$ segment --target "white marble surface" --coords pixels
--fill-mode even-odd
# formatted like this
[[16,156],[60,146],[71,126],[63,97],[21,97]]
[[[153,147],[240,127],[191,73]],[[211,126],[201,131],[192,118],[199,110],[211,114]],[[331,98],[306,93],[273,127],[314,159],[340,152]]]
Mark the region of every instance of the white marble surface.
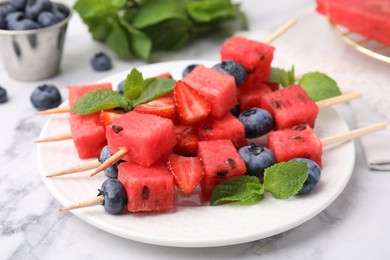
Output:
[[[212,248],[178,248],[154,246],[123,239],[107,233],[85,223],[70,213],[62,213],[57,210],[61,205],[52,197],[39,176],[36,149],[32,141],[37,138],[48,117],[37,116],[29,100],[30,95],[34,88],[42,83],[55,83],[66,97],[65,85],[70,84],[81,84],[93,82],[110,74],[144,64],[139,61],[124,61],[116,59],[113,53],[100,44],[92,41],[76,13],[70,23],[64,53],[61,74],[53,78],[40,82],[21,82],[10,79],[0,64],[0,84],[8,90],[9,102],[0,105],[0,166],[0,188],[2,192],[0,199],[0,259],[133,259],[238,259],[389,259],[388,234],[390,230],[390,203],[390,189],[389,172],[369,171],[360,143],[355,140],[357,148],[356,162],[352,178],[340,196],[325,210],[309,221],[289,231],[264,239],[243,244]],[[295,65],[298,73],[317,70],[326,72],[336,79],[343,89],[359,89],[364,95],[365,100],[377,111],[389,111],[390,100],[388,95],[390,66],[367,58],[353,51],[334,37],[323,18],[314,14],[311,0],[283,1],[248,0],[243,2],[242,8],[247,13],[251,26],[250,36],[262,38],[290,17],[299,17],[299,24],[276,43],[275,64],[286,66]],[[186,59],[217,59],[221,39],[211,38],[190,44],[178,53],[158,53],[153,55],[153,62]],[[99,73],[92,71],[89,61],[93,54],[101,50],[107,51],[113,59],[114,69],[109,72]],[[345,118],[352,129],[355,124],[351,111],[347,105],[340,105],[336,108]],[[390,113],[382,113],[384,119],[389,120]]]

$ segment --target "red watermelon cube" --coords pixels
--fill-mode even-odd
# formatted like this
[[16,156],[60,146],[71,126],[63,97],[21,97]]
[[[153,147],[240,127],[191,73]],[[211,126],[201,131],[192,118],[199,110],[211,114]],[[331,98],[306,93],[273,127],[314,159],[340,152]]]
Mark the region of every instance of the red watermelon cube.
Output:
[[106,136],[110,152],[113,154],[117,152],[120,148],[125,148],[129,151],[122,159],[126,161],[134,162],[146,167],[166,158],[171,154],[176,142],[176,138],[173,121],[162,117],[150,114],[142,114],[134,111],[130,111],[118,119],[113,121],[112,124],[106,126]]
[[245,137],[245,130],[243,124],[236,117],[229,113],[227,113],[224,117],[217,119],[213,118],[209,118],[198,124],[196,128],[197,133],[201,140],[219,140],[224,139],[231,140],[235,147],[238,148],[247,145],[247,141]]
[[272,46],[267,44],[252,40],[239,36],[235,36],[228,39],[222,46],[220,52],[221,60],[232,60],[242,65],[246,69],[247,73],[247,78],[241,86],[248,87],[257,85],[261,82],[267,81],[270,77],[271,73],[271,63],[273,59],[273,55],[275,48]]
[[211,102],[211,110],[210,115],[216,118],[219,118],[223,116],[233,108],[237,104],[236,89],[235,81],[234,77],[217,71],[211,68],[207,68],[202,65],[198,65],[197,67],[183,78],[183,81],[187,83],[191,87],[199,92],[204,97]]
[[341,25],[347,28],[351,31],[371,40],[375,40],[384,44],[390,47],[390,2],[382,0],[317,0],[317,11],[323,14],[332,22],[336,24]]
[[127,209],[129,212],[152,211],[165,211],[174,208],[174,194],[175,188],[173,175],[169,171],[164,164],[158,164],[148,167],[141,166],[135,163],[127,162],[123,162],[118,165],[118,178],[124,186],[128,200],[127,203]]
[[310,126],[306,124],[307,125],[298,125],[291,128],[276,131],[272,131],[268,133],[268,147],[273,151],[275,156],[276,162],[285,162],[291,159],[296,158],[306,158],[315,161],[322,168],[322,163],[321,159],[322,153],[322,143],[313,130]]
[[261,108],[262,108],[270,112],[274,118],[276,129],[281,129],[290,128],[296,125],[304,124],[308,124],[313,127],[317,116],[319,111],[318,106],[311,100],[307,94],[300,85],[293,85],[276,91],[263,96],[261,102]]
[[87,115],[79,115],[74,113],[70,113],[69,120],[72,134],[72,138],[80,158],[83,159],[98,157],[102,148],[107,144],[105,133],[105,127],[100,123],[99,113],[95,113]]
[[79,98],[85,94],[92,91],[99,89],[107,89],[111,90],[113,88],[112,87],[111,83],[107,82],[108,83],[103,83],[91,84],[76,86],[67,86],[68,91],[69,103],[70,107],[73,107],[73,105],[77,100]]
[[208,141],[200,141],[198,148],[198,156],[202,161],[204,169],[204,181],[201,183],[203,199],[208,200],[211,196],[211,194],[215,186],[226,180],[227,180],[244,175],[246,171],[246,167],[244,162],[241,158],[232,142],[229,140],[212,140]]
[[240,111],[244,111],[253,108],[258,107],[256,108],[261,108],[261,100],[263,96],[267,94],[272,92],[271,88],[266,84],[265,83],[261,83],[256,86],[248,88],[240,87],[237,94],[240,107]]

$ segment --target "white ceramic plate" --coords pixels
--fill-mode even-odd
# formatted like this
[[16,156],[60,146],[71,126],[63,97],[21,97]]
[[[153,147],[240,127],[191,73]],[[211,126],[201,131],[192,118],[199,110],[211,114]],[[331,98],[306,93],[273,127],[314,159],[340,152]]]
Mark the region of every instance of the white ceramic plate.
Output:
[[[278,200],[268,195],[259,204],[248,206],[231,206],[227,205],[214,207],[206,205],[192,205],[190,201],[196,201],[197,197],[196,193],[189,197],[178,196],[176,201],[179,205],[176,209],[163,213],[137,213],[114,216],[105,212],[102,206],[93,207],[73,210],[72,213],[89,224],[116,235],[133,240],[153,244],[180,247],[208,247],[235,244],[251,241],[271,236],[293,228],[305,222],[323,210],[338,197],[349,180],[352,173],[355,157],[355,148],[353,142],[349,141],[336,145],[324,147],[322,177],[316,190],[307,196],[299,196],[286,200]],[[96,196],[97,190],[105,178],[103,173],[91,178],[87,172],[49,179],[44,176],[50,173],[82,163],[71,140],[54,143],[38,144],[38,153],[42,179],[52,194],[62,205],[66,205]],[[315,130],[319,137],[326,137],[338,133],[348,131],[348,127],[344,120],[332,109],[322,109],[316,123]],[[176,79],[180,79],[182,70],[189,64],[202,63],[210,66],[214,62],[196,61],[181,61],[153,64],[137,68],[142,71],[145,78],[169,71]],[[41,132],[42,137],[69,132],[67,115],[52,115]],[[102,80],[112,82],[114,86],[127,76],[127,71]]]

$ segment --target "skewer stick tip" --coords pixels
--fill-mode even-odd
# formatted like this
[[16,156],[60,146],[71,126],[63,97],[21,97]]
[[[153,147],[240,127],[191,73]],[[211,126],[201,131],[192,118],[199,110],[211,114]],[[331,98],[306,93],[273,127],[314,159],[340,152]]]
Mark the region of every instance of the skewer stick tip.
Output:
[[283,34],[288,31],[291,27],[297,23],[297,19],[293,18],[292,18],[283,25],[280,27],[272,34],[266,39],[265,38],[264,43],[270,44],[271,43],[278,38]]
[[101,164],[98,160],[94,160],[94,161],[89,162],[73,167],[63,170],[47,175],[45,176],[48,178],[50,178],[64,175],[81,172],[94,169],[95,168],[100,166]]
[[66,211],[80,208],[93,206],[98,205],[102,205],[104,201],[104,196],[102,195],[100,195],[92,199],[76,203],[60,208],[59,211]]

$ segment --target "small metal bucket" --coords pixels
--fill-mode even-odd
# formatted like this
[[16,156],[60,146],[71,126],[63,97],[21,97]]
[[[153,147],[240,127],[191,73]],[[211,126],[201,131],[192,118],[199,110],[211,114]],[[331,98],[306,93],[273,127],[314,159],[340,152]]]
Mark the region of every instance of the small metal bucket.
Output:
[[66,14],[66,18],[60,22],[49,27],[31,30],[20,31],[8,30],[0,30],[0,55],[4,66],[9,76],[16,80],[29,81],[37,81],[55,76],[59,71],[67,27],[68,22],[72,15],[72,9],[63,4],[53,2],[53,5]]

